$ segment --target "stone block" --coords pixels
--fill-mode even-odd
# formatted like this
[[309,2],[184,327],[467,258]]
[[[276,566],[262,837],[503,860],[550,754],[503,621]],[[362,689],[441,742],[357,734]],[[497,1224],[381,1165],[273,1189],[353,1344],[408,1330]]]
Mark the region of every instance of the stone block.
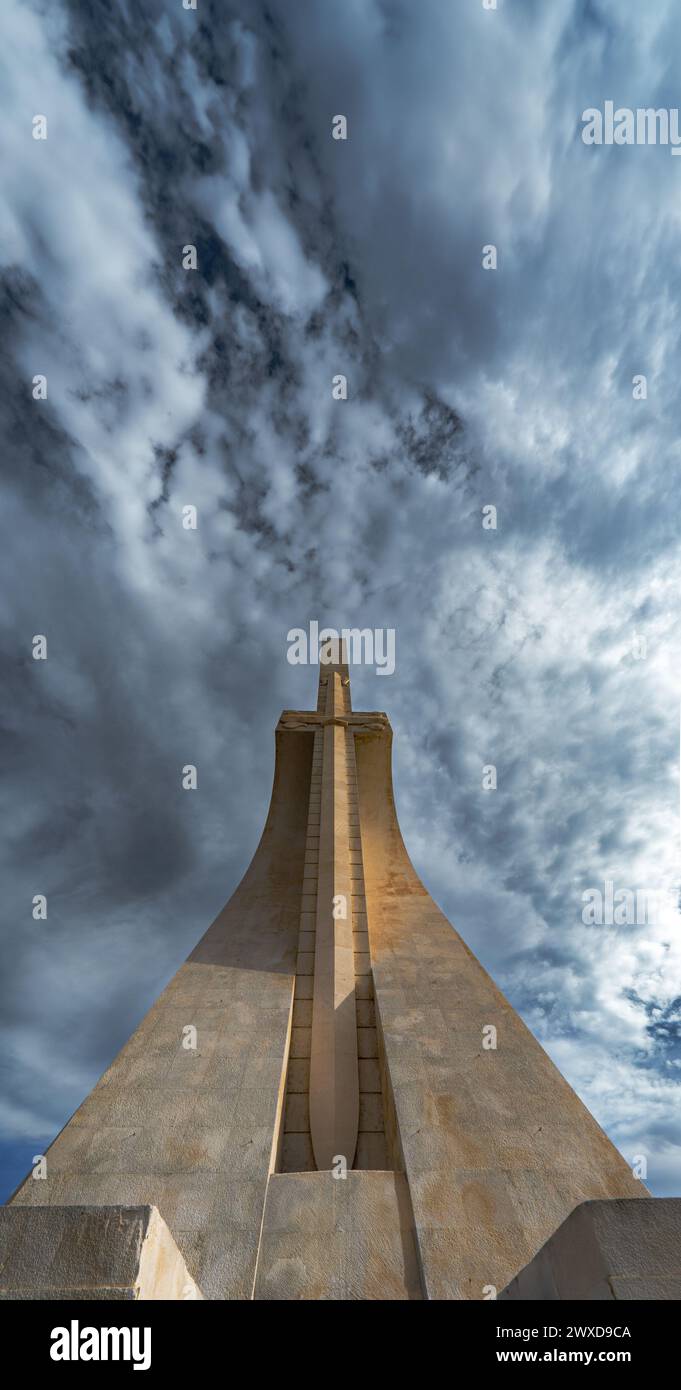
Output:
[[642,1300],[679,1300],[681,1287],[681,1198],[589,1200],[576,1207],[531,1260],[498,1296],[503,1300],[580,1300],[591,1301]]
[[350,1171],[345,1178],[336,1178],[329,1172],[272,1174],[268,1187],[254,1297],[267,1300],[419,1300],[422,1294],[408,1193],[404,1177],[391,1172]]
[[174,1238],[155,1207],[89,1206],[0,1207],[0,1300],[28,1299],[143,1300],[202,1300],[203,1295],[189,1273]]

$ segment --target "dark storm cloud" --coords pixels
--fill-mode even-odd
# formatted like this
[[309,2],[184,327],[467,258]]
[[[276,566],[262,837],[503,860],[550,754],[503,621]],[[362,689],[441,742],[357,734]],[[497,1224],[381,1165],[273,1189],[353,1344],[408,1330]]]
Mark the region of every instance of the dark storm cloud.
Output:
[[[1,228],[5,461],[2,648],[8,675],[1,714],[6,824],[5,1126],[21,1169],[78,1102],[235,885],[258,839],[271,782],[273,726],[280,708],[311,703],[315,672],[286,663],[286,631],[309,621],[397,628],[397,672],[390,681],[359,669],[352,680],[355,707],[387,709],[396,731],[396,795],[406,842],[425,881],[627,1156],[647,1151],[653,1190],[678,1191],[678,1053],[673,1041],[681,976],[677,909],[654,926],[602,930],[582,923],[582,892],[610,877],[624,885],[676,883],[679,518],[669,490],[678,469],[677,163],[663,149],[588,149],[579,141],[580,111],[611,97],[628,104],[671,104],[681,22],[671,2],[650,15],[609,2],[454,7],[438,3],[209,3],[187,13],[177,1],[17,5],[4,11],[7,174]],[[338,371],[348,375],[349,401],[333,402],[329,383]],[[30,140],[34,112],[48,113],[47,144]],[[199,791],[181,791],[180,768],[197,764]],[[481,270],[482,245],[499,246],[499,271]],[[48,662],[32,662],[31,637],[48,634]],[[632,401],[631,377],[648,374],[649,401]],[[32,922],[31,899],[48,894],[48,923]],[[331,140],[331,117],[348,115],[349,141]],[[499,530],[482,531],[481,506],[498,506]],[[498,791],[482,792],[482,765],[498,766]],[[31,401],[30,381],[48,375],[48,402]],[[182,270],[182,246],[197,246],[199,271]],[[184,505],[198,507],[198,531],[182,529]],[[635,632],[647,637],[646,660],[631,656]]]

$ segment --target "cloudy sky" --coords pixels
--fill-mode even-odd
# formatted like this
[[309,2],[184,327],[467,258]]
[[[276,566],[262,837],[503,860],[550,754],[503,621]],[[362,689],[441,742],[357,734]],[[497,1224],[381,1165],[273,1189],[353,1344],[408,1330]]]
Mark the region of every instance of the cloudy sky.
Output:
[[[396,796],[404,837],[422,879],[629,1161],[645,1154],[653,1193],[681,1193],[681,954],[678,907],[681,643],[679,513],[681,163],[665,147],[586,147],[579,132],[585,107],[677,105],[681,23],[677,0],[500,0],[495,12],[475,0],[199,0],[196,12],[172,0],[3,0],[0,45],[2,133],[2,693],[2,1196],[6,1196],[95,1081],[232,891],[254,850],[268,803],[278,711],[314,702],[316,672],[287,664],[287,630],[310,622],[395,628],[398,659],[393,677],[354,670],[354,706],[387,710],[395,730]],[[652,924],[585,926],[582,895],[611,881],[617,889],[661,889],[663,906]],[[198,791],[181,790],[181,767],[198,766]],[[48,661],[32,660],[33,635],[47,635]],[[48,921],[32,920],[34,895],[48,896]],[[498,270],[482,269],[482,246],[497,246]],[[348,400],[334,401],[331,380],[347,375]],[[182,269],[184,245],[197,246],[198,270]],[[331,138],[336,113],[348,118],[347,141]],[[481,789],[485,764],[497,766],[497,790]],[[33,376],[47,376],[47,400],[32,399]],[[47,116],[47,140],[32,138],[34,115]],[[184,506],[198,508],[197,530],[182,529]],[[481,527],[485,505],[498,508],[497,530]],[[633,376],[647,377],[647,399],[633,399]]]

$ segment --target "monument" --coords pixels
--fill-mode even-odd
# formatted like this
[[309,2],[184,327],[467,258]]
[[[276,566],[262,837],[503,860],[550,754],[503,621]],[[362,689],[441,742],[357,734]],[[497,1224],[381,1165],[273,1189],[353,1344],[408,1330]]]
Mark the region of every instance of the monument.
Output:
[[[546,1285],[547,1275],[517,1278],[580,1204],[593,1201],[625,1213],[648,1195],[629,1167],[429,895],[411,864],[400,833],[392,790],[390,725],[384,713],[353,712],[344,649],[320,665],[316,711],[284,711],[277,726],[273,790],[263,836],[240,886],[107,1071],[47,1151],[45,1178],[27,1177],[3,1212],[0,1227],[0,1282],[3,1297],[56,1297],[89,1288],[88,1297],[200,1297],[211,1299],[482,1299]],[[129,1234],[121,1263],[121,1229]]]

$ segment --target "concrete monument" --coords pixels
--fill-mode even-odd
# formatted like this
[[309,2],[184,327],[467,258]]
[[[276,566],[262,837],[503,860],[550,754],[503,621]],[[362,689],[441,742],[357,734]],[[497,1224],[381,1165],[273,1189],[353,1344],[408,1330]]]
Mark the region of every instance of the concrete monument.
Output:
[[[23,1182],[11,1207],[51,1209],[55,1230],[73,1230],[63,1208],[97,1208],[155,1208],[177,1251],[185,1285],[207,1299],[484,1299],[509,1286],[583,1201],[647,1197],[644,1188],[427,892],[409,860],[398,826],[391,781],[391,727],[385,714],[352,712],[348,664],[337,658],[321,665],[316,711],[284,711],[276,728],[276,760],[270,808],[260,844],[240,886],[108,1070],[47,1151],[47,1178]],[[69,1279],[85,1286],[89,1279],[70,1268]],[[52,1243],[50,1281],[58,1279]]]

